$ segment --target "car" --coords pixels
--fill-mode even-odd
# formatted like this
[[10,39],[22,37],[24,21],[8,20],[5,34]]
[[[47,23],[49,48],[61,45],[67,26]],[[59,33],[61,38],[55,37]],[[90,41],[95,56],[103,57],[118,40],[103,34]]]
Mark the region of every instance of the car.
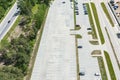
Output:
[[87,28],[87,30],[92,30],[92,28]]
[[79,15],[79,12],[77,11],[74,13],[77,15]]
[[75,6],[75,10],[78,10],[78,8],[79,7]]
[[10,20],[7,22],[10,23]]
[[84,76],[85,74],[85,72],[80,72],[79,74],[80,76]]
[[100,76],[100,74],[98,73],[93,74],[96,76]]
[[64,4],[65,2],[66,1],[61,2]]
[[78,46],[78,48],[82,48],[82,46]]
[[89,13],[86,11],[84,11],[84,14],[87,15]]
[[85,5],[85,3],[82,4]]

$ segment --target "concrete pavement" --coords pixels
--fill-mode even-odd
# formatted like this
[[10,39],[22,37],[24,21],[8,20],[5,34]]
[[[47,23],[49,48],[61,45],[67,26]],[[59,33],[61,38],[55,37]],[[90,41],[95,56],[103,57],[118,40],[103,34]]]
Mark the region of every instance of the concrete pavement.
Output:
[[64,1],[62,0],[55,0],[51,6],[50,7],[48,15],[46,21],[44,29],[43,34],[40,45],[37,55],[35,63],[32,74],[31,79],[32,80],[77,80],[76,58],[75,41],[75,37],[70,35],[70,29],[74,29],[74,20],[73,9],[71,8],[71,4],[69,0],[65,0],[65,4],[61,3]]

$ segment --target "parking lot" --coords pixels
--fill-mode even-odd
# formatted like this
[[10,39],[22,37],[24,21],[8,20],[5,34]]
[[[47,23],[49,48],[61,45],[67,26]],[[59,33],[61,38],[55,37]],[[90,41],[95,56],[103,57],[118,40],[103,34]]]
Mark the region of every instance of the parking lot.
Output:
[[[83,73],[85,74],[80,76],[80,80],[96,80],[101,79],[101,77],[99,67],[98,62],[96,57],[92,57],[92,56],[91,54],[93,50],[98,50],[102,48],[99,46],[90,44],[89,41],[92,40],[92,36],[87,34],[89,33],[87,32],[91,31],[88,29],[91,29],[91,26],[90,26],[88,17],[86,7],[85,5],[86,1],[82,0],[78,0],[78,5],[77,3],[78,7],[79,15],[76,15],[76,24],[80,25],[81,27],[80,31],[79,32],[80,35],[82,35],[82,38],[77,40],[78,42],[78,46],[82,46],[82,48],[78,48],[79,59],[79,63],[80,67],[79,65],[80,72],[85,72]],[[97,73],[100,75],[98,76],[94,75]]]
[[32,80],[77,80],[76,65],[76,56],[75,41],[75,37],[71,35],[70,34],[70,29],[74,29],[74,17],[73,10],[71,5],[70,0],[65,0],[65,2],[62,1],[64,0],[55,0],[50,7],[47,19],[45,24],[45,28],[44,29],[43,34],[40,45],[37,55],[35,63],[32,74],[31,79]]

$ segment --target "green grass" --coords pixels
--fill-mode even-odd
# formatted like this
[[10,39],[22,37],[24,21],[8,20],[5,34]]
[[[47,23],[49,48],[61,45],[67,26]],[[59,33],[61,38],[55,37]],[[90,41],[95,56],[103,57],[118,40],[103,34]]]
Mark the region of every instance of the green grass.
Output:
[[0,48],[3,46],[7,43],[9,42],[7,40],[11,33],[15,28],[18,24],[21,18],[21,16],[18,16],[17,20],[15,22],[11,28],[4,37],[1,41],[0,44]]
[[35,14],[37,13],[39,5],[37,3],[32,9],[32,13]]
[[83,37],[79,34],[77,34],[75,35],[78,40],[79,37],[79,39]]
[[98,16],[97,11],[97,10],[94,3],[93,2],[89,3],[91,4],[92,9],[95,20],[97,27],[100,38],[101,42],[101,44],[104,44],[105,42],[103,34],[101,28]]
[[99,45],[99,42],[97,41],[91,41],[93,40],[89,41],[92,45]]
[[94,23],[93,20],[90,8],[88,3],[86,3],[87,8],[88,12],[88,15],[91,27],[92,27],[92,35],[93,39],[97,39],[97,36]]
[[105,29],[107,33],[107,35],[109,39],[110,44],[112,48],[115,58],[117,62],[117,64],[120,70],[120,66],[119,61],[116,54],[114,47],[111,41],[110,36],[106,27]]
[[73,5],[74,15],[74,27],[76,28],[75,24],[76,26],[76,19],[75,8],[74,0],[73,1],[73,3],[74,7]]
[[108,68],[110,74],[111,80],[116,80],[116,77],[114,72],[113,67],[109,54],[105,51],[104,50],[104,54],[107,62]]
[[100,70],[101,74],[102,80],[108,80],[106,73],[106,72],[103,59],[100,55],[99,57],[97,57]]
[[75,35],[75,41],[76,53],[76,64],[77,76],[77,80],[80,80],[79,71],[80,73],[79,64],[79,59],[78,48],[77,49],[78,45],[77,37]]
[[103,10],[107,17],[109,21],[112,26],[113,27],[114,27],[114,23],[113,22],[107,9],[103,1],[101,4]]
[[80,30],[81,29],[80,25],[75,25],[75,30]]

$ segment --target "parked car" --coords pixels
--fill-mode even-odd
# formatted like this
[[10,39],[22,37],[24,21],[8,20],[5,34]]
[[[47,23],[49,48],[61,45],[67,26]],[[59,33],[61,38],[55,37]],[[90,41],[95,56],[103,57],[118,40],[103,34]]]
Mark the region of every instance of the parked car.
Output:
[[87,30],[92,30],[92,28],[87,28]]
[[78,48],[82,48],[82,46],[78,46]]
[[79,74],[80,76],[84,76],[85,74],[85,72],[80,72]]
[[100,76],[100,74],[98,73],[93,74],[96,76]]
[[76,13],[74,14],[79,15],[79,12],[77,11],[74,12]]

